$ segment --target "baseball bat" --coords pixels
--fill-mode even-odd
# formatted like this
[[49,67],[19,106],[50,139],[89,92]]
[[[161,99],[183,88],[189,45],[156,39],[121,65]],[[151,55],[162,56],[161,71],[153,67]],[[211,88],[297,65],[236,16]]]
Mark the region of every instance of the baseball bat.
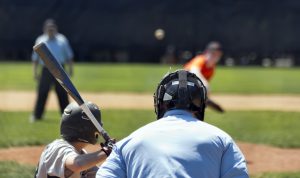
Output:
[[95,117],[90,110],[87,105],[84,101],[74,85],[65,71],[54,56],[53,55],[48,48],[45,43],[41,43],[34,46],[33,49],[40,57],[43,61],[45,65],[48,69],[50,72],[56,79],[60,84],[66,91],[75,101],[82,109],[97,129],[101,134],[105,141],[109,141],[110,139],[109,135],[108,134],[98,122]]

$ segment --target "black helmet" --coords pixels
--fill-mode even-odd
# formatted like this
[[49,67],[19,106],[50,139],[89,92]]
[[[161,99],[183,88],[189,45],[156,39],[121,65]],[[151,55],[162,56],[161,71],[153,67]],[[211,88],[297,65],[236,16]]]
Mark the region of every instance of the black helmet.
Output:
[[204,120],[205,105],[206,99],[206,89],[202,82],[196,75],[185,70],[178,70],[174,72],[167,74],[161,81],[158,85],[156,92],[154,94],[154,102],[155,112],[157,116],[157,119],[161,119],[166,111],[174,109],[180,109],[189,110],[195,112],[196,117],[200,120]]
[[[70,104],[66,107],[62,116],[60,131],[62,138],[70,142],[76,141],[88,143],[95,144],[100,133],[83,111],[78,104],[74,102]],[[101,121],[101,113],[97,105],[94,104],[90,102],[87,102],[87,105],[101,126],[102,125],[103,125]]]

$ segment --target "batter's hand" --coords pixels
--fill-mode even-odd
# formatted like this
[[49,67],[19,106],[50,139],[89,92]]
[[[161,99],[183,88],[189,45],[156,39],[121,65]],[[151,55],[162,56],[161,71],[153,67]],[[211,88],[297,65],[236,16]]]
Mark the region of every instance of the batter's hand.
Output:
[[104,142],[106,143],[100,143],[101,147],[102,147],[101,150],[108,156],[109,156],[112,150],[114,145],[115,145],[116,141],[116,139],[109,139],[111,140]]

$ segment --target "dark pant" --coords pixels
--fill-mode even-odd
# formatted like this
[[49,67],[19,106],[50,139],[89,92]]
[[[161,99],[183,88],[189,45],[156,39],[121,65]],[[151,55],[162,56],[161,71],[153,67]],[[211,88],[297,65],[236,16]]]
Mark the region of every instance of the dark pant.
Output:
[[34,110],[34,115],[36,119],[41,119],[44,111],[45,106],[49,91],[52,85],[55,85],[55,90],[59,101],[60,109],[60,110],[62,114],[65,108],[69,103],[68,95],[67,93],[55,79],[48,70],[47,68],[43,67],[41,75],[39,82],[38,90],[38,94]]

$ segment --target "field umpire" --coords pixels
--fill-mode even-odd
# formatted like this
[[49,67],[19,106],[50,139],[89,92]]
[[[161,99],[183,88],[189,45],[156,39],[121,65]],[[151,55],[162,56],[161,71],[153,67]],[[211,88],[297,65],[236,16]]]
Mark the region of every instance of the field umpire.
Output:
[[[38,82],[38,94],[33,114],[31,117],[31,121],[39,120],[42,119],[46,101],[48,96],[49,91],[52,85],[54,85],[55,89],[59,102],[60,110],[62,114],[64,109],[69,103],[68,96],[65,90],[61,86],[55,79],[44,65],[35,52],[33,52],[32,56],[34,77]],[[44,34],[38,37],[35,44],[40,44],[38,43],[44,42],[52,53],[63,67],[64,67],[66,63],[69,67],[69,75],[72,76],[73,72],[73,53],[68,41],[65,36],[57,32],[57,25],[53,19],[49,19],[44,22],[43,31],[44,29]],[[38,67],[40,64],[42,67],[41,74],[39,75]]]
[[203,122],[204,116],[206,97],[206,89],[201,81],[196,75],[184,70],[179,70],[164,77],[158,86],[154,96],[155,109],[158,120],[147,125],[139,129],[124,139],[117,143],[108,159],[102,164],[97,173],[97,178],[142,178],[149,177],[172,178],[234,178],[249,178],[245,159],[242,153],[231,137],[223,131],[209,124]]

